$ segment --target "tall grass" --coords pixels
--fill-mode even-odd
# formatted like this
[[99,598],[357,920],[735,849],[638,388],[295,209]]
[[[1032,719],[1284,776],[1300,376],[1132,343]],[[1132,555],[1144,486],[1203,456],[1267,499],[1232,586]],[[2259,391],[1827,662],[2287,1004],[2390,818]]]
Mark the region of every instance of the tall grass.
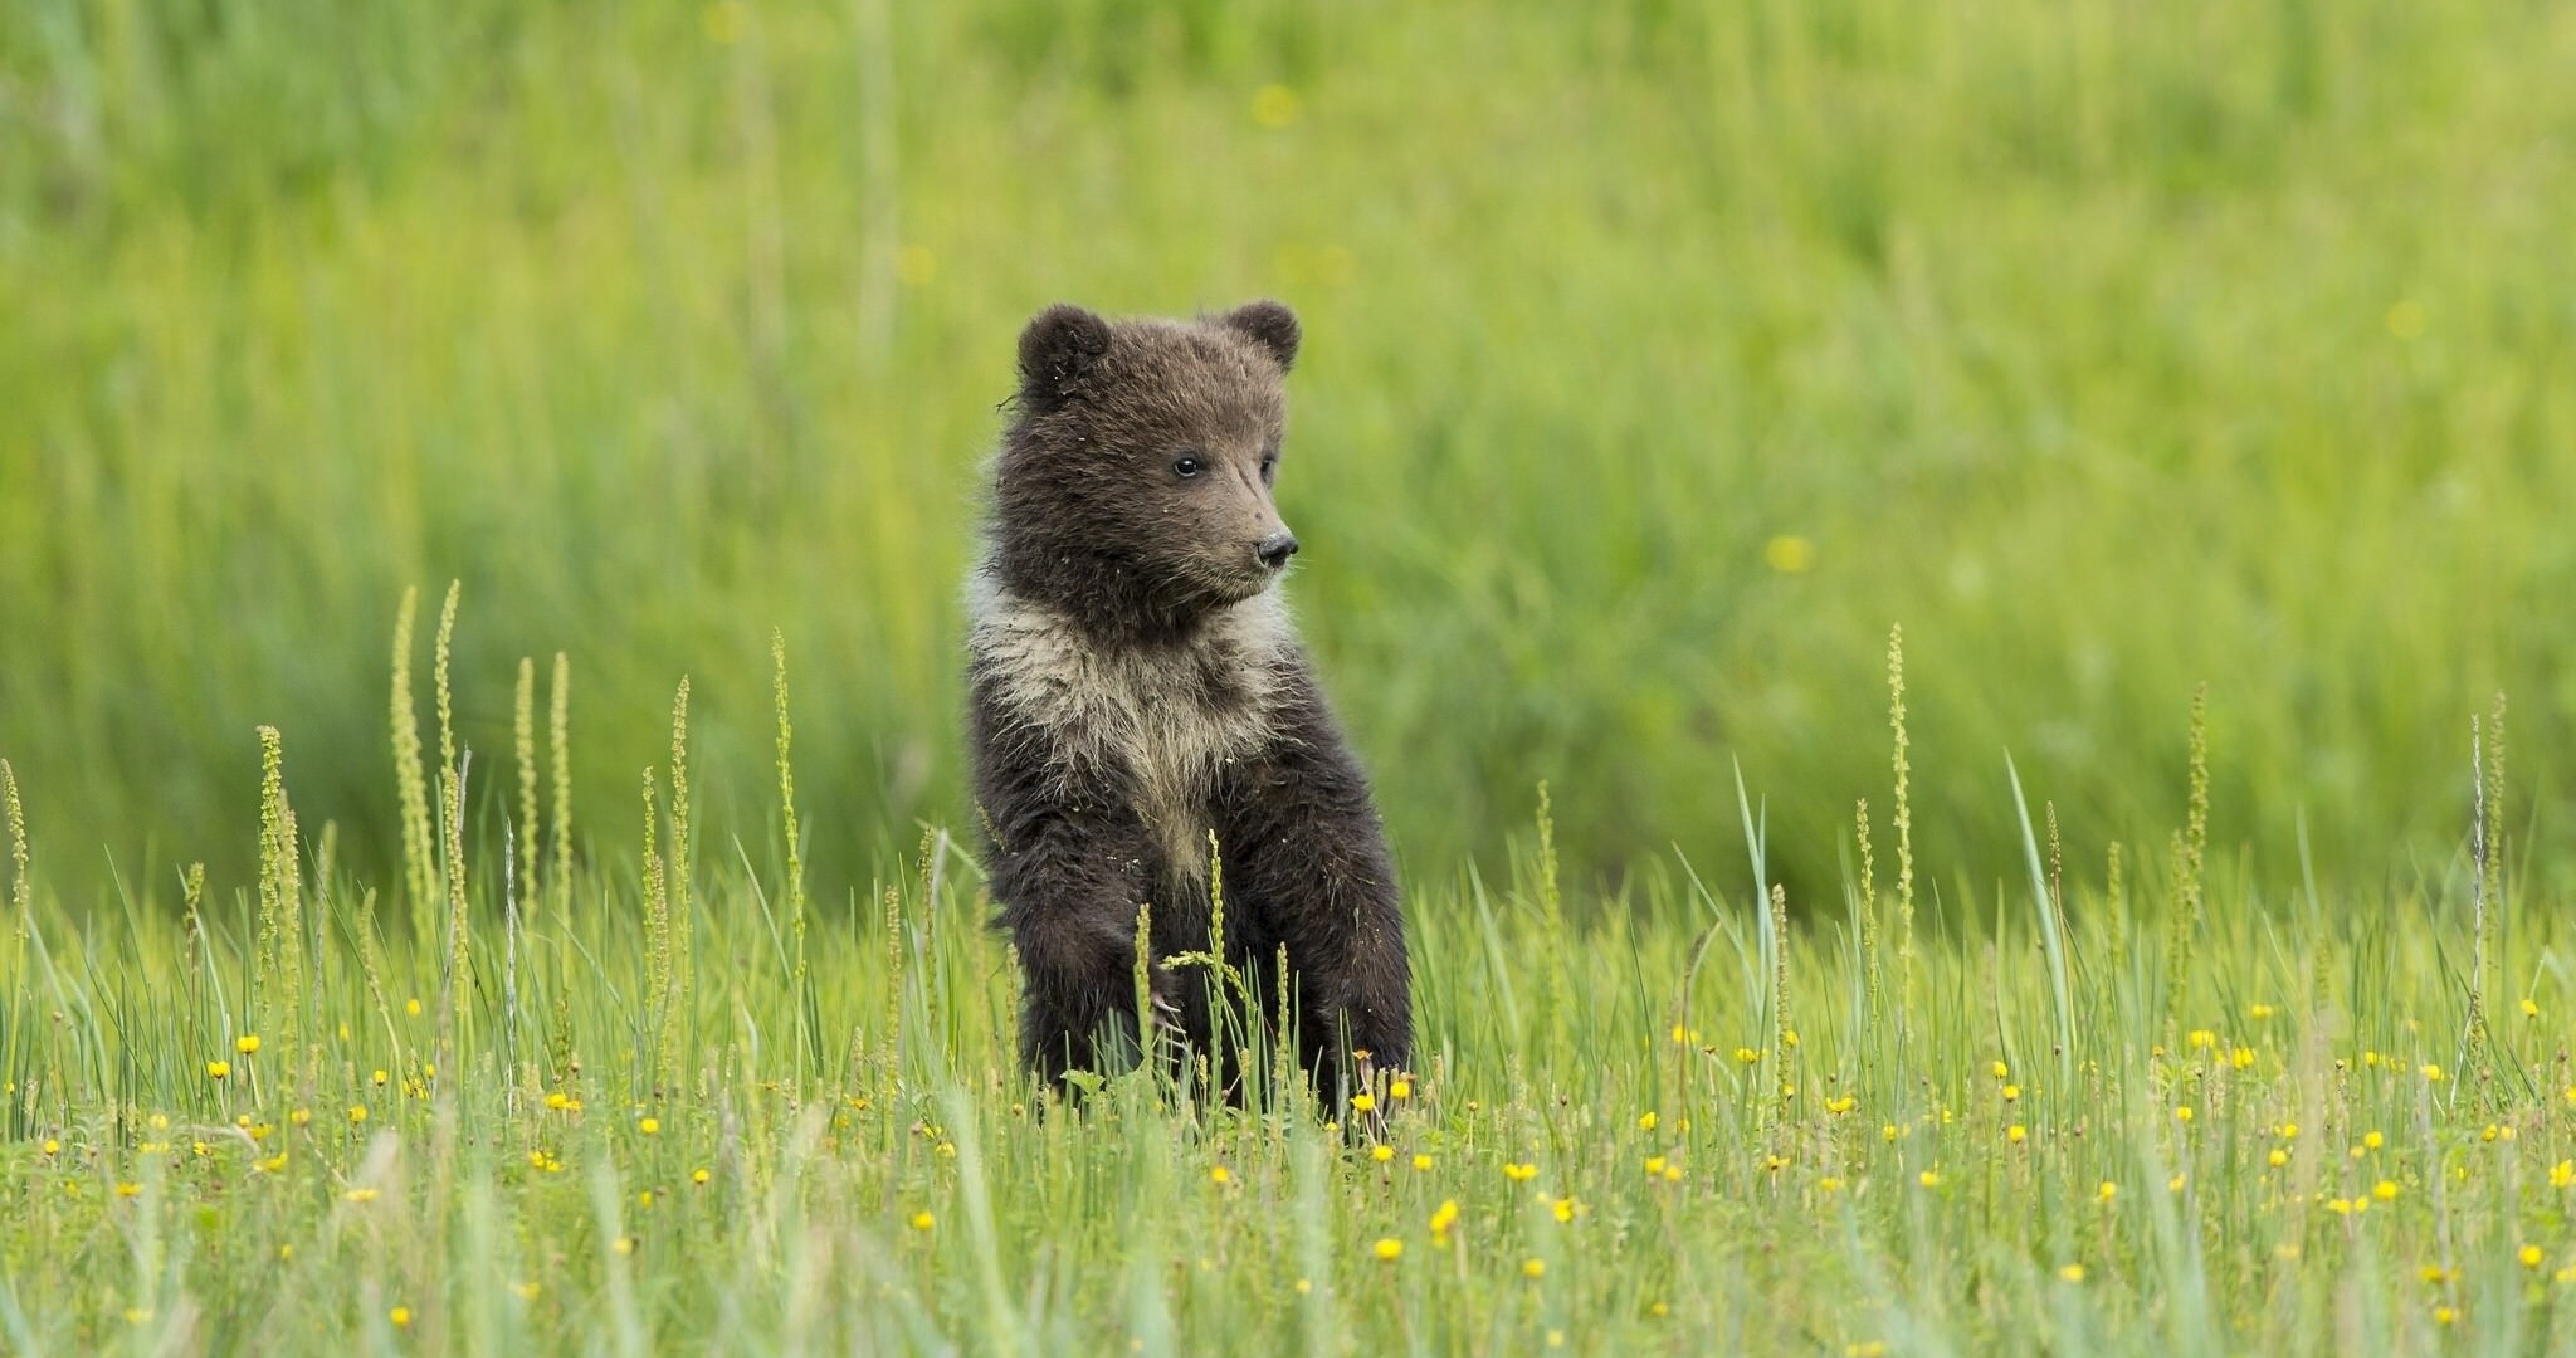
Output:
[[[1505,891],[1468,870],[1410,896],[1421,1067],[1318,1107],[1251,989],[1212,949],[1196,973],[1241,1024],[1231,1065],[1138,1068],[1068,1105],[1015,1069],[1015,973],[972,861],[936,832],[877,876],[883,926],[854,911],[805,921],[784,644],[773,650],[782,839],[701,858],[687,790],[700,784],[685,680],[672,705],[668,762],[646,768],[640,859],[546,864],[554,907],[520,908],[531,828],[451,820],[449,862],[425,909],[392,912],[332,851],[297,835],[293,731],[261,731],[258,892],[209,893],[191,871],[176,922],[144,881],[117,912],[86,910],[51,888],[45,793],[0,762],[17,941],[0,956],[0,1189],[17,1225],[0,1248],[0,1334],[13,1352],[1359,1352],[2321,1352],[2544,1351],[2576,1343],[2576,1080],[2564,1053],[2569,903],[2494,853],[2482,819],[2413,887],[2329,898],[2253,859],[2109,889],[2043,851],[2010,766],[2026,884],[1953,900],[1912,958],[1913,986],[1869,987],[1892,945],[1874,929],[1792,916],[1744,794],[1753,889],[1735,895],[1655,866],[1599,899],[1560,901],[1547,800]],[[2155,941],[2192,897],[2205,903],[2177,986]],[[2500,726],[2484,724],[2474,775],[2491,813],[2505,794]],[[2483,976],[2510,1005],[2460,1056]],[[1862,921],[1895,904],[1855,877],[1845,893]],[[1206,1098],[1239,1069],[1248,1101]],[[2185,819],[2227,811],[2186,795]]]
[[[2572,634],[2548,625],[2576,581],[2557,507],[2576,497],[2565,129],[2576,18],[2513,0],[2238,3],[2175,17],[2079,3],[1184,4],[272,3],[248,9],[27,0],[0,26],[0,742],[53,801],[54,881],[84,907],[202,852],[219,882],[247,877],[254,844],[232,830],[258,724],[293,714],[300,810],[375,880],[447,812],[397,814],[371,709],[378,628],[411,582],[464,577],[479,621],[456,636],[460,745],[510,750],[509,663],[560,644],[584,685],[583,805],[622,805],[678,671],[695,670],[701,843],[770,840],[759,639],[779,624],[804,658],[812,899],[834,913],[928,822],[966,821],[956,731],[959,577],[1017,324],[1052,299],[1163,313],[1276,292],[1308,321],[1283,507],[1310,547],[1292,589],[1411,864],[1432,878],[1469,852],[1493,867],[1543,777],[1578,912],[1601,873],[1732,832],[1728,758],[1766,791],[1794,913],[1827,900],[1851,798],[1883,786],[1873,645],[1901,617],[1917,664],[1914,835],[1927,863],[2007,861],[2019,838],[1995,750],[2061,804],[2072,843],[2161,847],[2184,754],[2170,737],[2175,696],[2210,681],[2216,840],[2287,861],[2303,808],[2324,870],[2375,897],[2389,861],[2438,856],[2463,815],[2456,714],[2511,688],[2541,833],[2566,792]],[[600,814],[571,846],[631,861],[635,818]],[[497,821],[510,783],[486,757],[466,814]]]

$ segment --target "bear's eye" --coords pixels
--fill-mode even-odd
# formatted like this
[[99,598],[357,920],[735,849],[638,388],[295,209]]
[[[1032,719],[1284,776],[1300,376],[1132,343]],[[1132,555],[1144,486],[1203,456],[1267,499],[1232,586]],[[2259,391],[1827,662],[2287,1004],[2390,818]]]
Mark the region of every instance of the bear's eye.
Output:
[[1265,456],[1260,466],[1260,476],[1265,485],[1271,484],[1274,480],[1278,459],[1276,454]]
[[1171,467],[1175,475],[1185,479],[1197,477],[1203,471],[1205,464],[1198,455],[1183,455],[1175,459]]

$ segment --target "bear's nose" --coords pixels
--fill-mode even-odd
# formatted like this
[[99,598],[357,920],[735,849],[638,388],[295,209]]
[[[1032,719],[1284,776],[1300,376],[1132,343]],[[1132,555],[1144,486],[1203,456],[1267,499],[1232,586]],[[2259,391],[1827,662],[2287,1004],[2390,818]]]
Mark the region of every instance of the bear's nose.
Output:
[[1260,540],[1256,545],[1256,554],[1264,566],[1272,570],[1280,570],[1297,551],[1299,546],[1297,539],[1290,533],[1283,531]]

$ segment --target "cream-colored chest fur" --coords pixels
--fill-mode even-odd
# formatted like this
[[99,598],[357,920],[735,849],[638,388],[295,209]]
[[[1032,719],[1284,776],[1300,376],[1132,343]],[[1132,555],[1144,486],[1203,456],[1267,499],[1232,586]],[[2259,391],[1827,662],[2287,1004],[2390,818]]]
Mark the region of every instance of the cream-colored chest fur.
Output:
[[1010,717],[1042,732],[1044,745],[1068,774],[1124,773],[1137,811],[1160,841],[1173,868],[1194,879],[1206,871],[1209,798],[1216,778],[1231,761],[1250,756],[1271,737],[1284,673],[1296,642],[1284,605],[1274,589],[1226,609],[1189,645],[1160,648],[1105,648],[1084,636],[1068,619],[979,578],[971,602],[970,646],[984,666],[997,700]]

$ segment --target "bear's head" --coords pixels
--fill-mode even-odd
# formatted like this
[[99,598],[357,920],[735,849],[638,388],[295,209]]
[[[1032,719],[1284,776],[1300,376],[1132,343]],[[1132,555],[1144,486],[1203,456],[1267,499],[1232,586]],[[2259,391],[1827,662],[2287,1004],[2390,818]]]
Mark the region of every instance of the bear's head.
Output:
[[1061,609],[1085,626],[1112,636],[1149,640],[1185,635],[1215,609],[1252,598],[1273,585],[1297,547],[1272,498],[1286,415],[1282,382],[1297,353],[1301,331],[1293,312],[1275,301],[1261,301],[1199,321],[1110,321],[1076,306],[1056,305],[1034,317],[1020,338],[1016,411],[996,463],[992,510],[992,566],[1013,593]]

